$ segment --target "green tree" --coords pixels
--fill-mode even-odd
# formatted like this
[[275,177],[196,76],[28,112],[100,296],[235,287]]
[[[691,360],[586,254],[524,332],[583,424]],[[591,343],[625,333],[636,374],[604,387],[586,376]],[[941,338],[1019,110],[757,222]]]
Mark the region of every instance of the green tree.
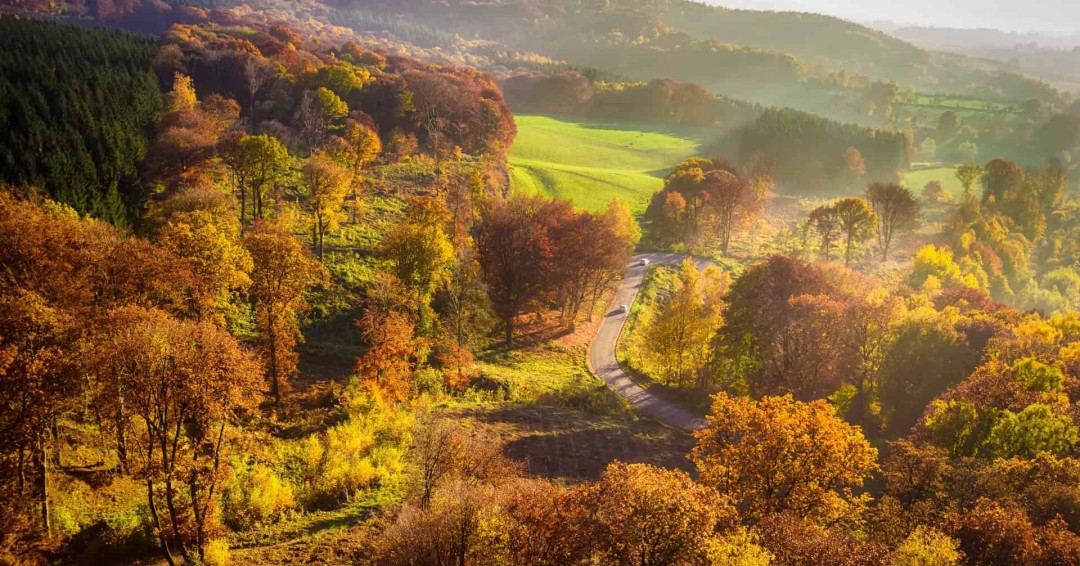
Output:
[[969,197],[972,193],[972,188],[982,175],[983,171],[982,167],[977,163],[966,163],[956,167],[956,177],[960,182],[964,190],[964,196]]
[[234,182],[240,197],[240,221],[243,229],[247,223],[247,206],[248,194],[251,199],[251,218],[255,220],[263,218],[263,203],[268,189],[278,183],[289,171],[290,157],[286,148],[276,137],[265,135],[244,135],[237,141],[234,150],[225,154],[225,161],[233,172]]

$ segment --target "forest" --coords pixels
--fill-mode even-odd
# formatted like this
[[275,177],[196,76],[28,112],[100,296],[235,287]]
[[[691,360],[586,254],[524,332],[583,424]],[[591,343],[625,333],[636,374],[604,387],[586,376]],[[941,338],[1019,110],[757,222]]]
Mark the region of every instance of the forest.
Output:
[[[1080,565],[1080,199],[1076,177],[1080,124],[1074,95],[986,62],[933,52],[831,17],[728,10],[680,2],[642,3],[233,2],[10,4],[0,31],[0,564],[745,565]],[[615,177],[631,169],[649,199],[624,203]],[[542,127],[528,149],[565,176],[551,177],[514,147]],[[533,166],[537,184],[526,193],[514,167]],[[561,199],[550,185],[592,174]],[[837,45],[808,42],[823,29],[837,36]],[[776,105],[780,90],[807,105]],[[62,22],[25,17],[46,10]]]

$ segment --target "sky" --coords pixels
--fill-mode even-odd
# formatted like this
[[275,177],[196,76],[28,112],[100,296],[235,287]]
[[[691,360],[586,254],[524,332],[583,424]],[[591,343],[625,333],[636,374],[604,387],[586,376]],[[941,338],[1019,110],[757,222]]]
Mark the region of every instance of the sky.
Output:
[[710,4],[759,10],[786,10],[823,13],[861,22],[891,20],[899,24],[959,28],[990,28],[1014,32],[1037,32],[1059,35],[1080,34],[1080,0],[823,0],[705,0]]

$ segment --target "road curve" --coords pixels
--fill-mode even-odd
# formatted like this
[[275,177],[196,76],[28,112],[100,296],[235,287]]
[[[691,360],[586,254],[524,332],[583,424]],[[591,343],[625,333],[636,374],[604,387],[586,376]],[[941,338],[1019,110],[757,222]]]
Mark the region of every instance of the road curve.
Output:
[[[620,367],[617,358],[616,347],[629,314],[618,312],[620,304],[631,306],[640,289],[647,267],[640,264],[642,259],[648,259],[651,264],[679,264],[689,256],[673,253],[649,253],[634,256],[630,265],[592,343],[588,358],[589,368],[614,391],[643,413],[664,423],[689,431],[705,428],[705,421],[700,416],[659,397],[638,385]],[[699,269],[709,264],[708,260],[696,259]]]

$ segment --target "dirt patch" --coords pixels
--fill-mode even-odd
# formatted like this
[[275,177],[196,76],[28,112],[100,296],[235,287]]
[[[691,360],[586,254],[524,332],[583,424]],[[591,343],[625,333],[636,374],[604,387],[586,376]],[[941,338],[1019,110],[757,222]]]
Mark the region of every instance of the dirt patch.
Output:
[[687,457],[695,441],[689,434],[664,426],[650,419],[622,421],[601,418],[569,409],[544,405],[507,405],[491,408],[467,408],[450,410],[449,415],[467,429],[501,444],[506,455],[523,463],[527,474],[571,483],[596,479],[611,461],[646,463],[661,467],[692,472],[693,468]]

